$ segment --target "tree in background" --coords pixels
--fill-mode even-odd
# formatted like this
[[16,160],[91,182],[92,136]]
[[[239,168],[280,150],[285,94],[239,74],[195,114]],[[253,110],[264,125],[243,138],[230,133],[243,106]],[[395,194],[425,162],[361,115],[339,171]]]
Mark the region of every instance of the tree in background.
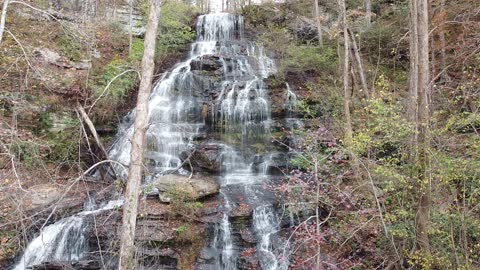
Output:
[[320,9],[319,5],[318,0],[314,0],[316,23],[319,46],[322,47],[323,47],[323,41],[322,24],[322,20],[320,14]]

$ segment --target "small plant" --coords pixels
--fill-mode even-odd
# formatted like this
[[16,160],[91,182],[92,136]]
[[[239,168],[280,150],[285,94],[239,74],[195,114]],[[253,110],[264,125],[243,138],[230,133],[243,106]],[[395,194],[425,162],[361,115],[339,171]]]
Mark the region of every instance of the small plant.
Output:
[[41,158],[40,151],[40,146],[34,142],[17,140],[12,143],[12,144],[10,148],[10,152],[15,155],[18,160],[22,162],[25,166],[30,168],[36,166]]
[[181,234],[186,232],[189,227],[189,224],[184,224],[179,227],[175,229],[175,231],[177,234]]
[[60,37],[58,41],[58,45],[60,50],[69,60],[76,61],[80,60],[82,57],[82,47],[80,41],[75,38],[70,34],[66,33],[63,33]]

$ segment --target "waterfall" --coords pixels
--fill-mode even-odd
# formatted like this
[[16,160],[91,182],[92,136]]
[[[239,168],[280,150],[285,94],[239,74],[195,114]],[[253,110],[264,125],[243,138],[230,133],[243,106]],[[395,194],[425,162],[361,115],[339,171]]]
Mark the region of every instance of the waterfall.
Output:
[[[254,145],[264,147],[266,152],[270,147],[271,108],[269,94],[264,79],[276,72],[275,62],[266,55],[264,49],[245,39],[243,16],[224,13],[213,13],[198,17],[196,28],[197,36],[185,60],[177,64],[154,83],[148,106],[149,125],[146,134],[145,165],[146,171],[145,182],[149,182],[158,176],[171,173],[190,174],[185,169],[181,169],[183,154],[196,146],[198,138],[217,133],[217,137],[209,139],[209,143],[217,144],[221,150],[222,173],[217,176],[220,187],[220,198],[223,203],[219,208],[221,218],[215,226],[213,240],[209,247],[218,254],[211,266],[215,269],[234,270],[239,268],[240,255],[247,247],[239,243],[239,225],[232,223],[232,215],[240,206],[252,209],[248,219],[257,244],[256,255],[262,269],[273,270],[287,269],[288,261],[279,259],[280,251],[272,244],[278,231],[278,218],[275,210],[272,192],[265,187],[272,181],[267,169],[255,169],[255,158],[261,155],[270,160],[273,155],[266,153],[259,154]],[[38,237],[30,243],[16,270],[45,260],[58,261],[80,260],[87,249],[84,232],[88,226],[84,217],[99,210],[85,212],[62,220],[45,228]],[[120,124],[116,139],[109,150],[109,158],[117,161],[125,166],[129,166],[131,146],[130,139],[133,134],[134,110]],[[125,176],[128,172],[117,166],[115,174]],[[265,166],[273,163],[267,159]]]
[[65,218],[51,225],[47,226],[41,231],[39,235],[30,242],[25,250],[23,255],[13,270],[24,270],[31,266],[39,264],[45,261],[53,261],[68,262],[77,261],[83,258],[88,249],[88,243],[86,233],[88,228],[86,218],[89,215],[97,214],[104,211],[113,209],[122,205],[124,201],[111,201],[102,207],[96,210],[92,208],[92,203],[89,199],[86,204],[84,211],[70,217]]
[[297,129],[303,125],[302,121],[298,118],[296,117],[295,113],[295,109],[296,109],[298,104],[298,100],[297,96],[293,90],[287,82],[286,84],[286,93],[284,107],[286,111],[285,126],[286,127],[290,129]]

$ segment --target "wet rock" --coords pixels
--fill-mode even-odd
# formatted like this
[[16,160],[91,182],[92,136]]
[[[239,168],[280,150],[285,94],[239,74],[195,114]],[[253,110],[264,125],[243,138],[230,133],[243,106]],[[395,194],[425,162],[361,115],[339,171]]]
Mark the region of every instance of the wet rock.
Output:
[[209,55],[205,55],[191,61],[190,66],[191,66],[191,70],[197,70],[201,71],[212,72],[216,71],[221,72],[222,66],[223,66],[221,61],[219,57],[217,56]]
[[143,257],[142,263],[143,265],[138,267],[145,270],[149,269],[154,270],[158,269],[167,270],[174,270],[178,269],[177,264],[179,256],[177,252],[170,248],[145,248],[141,250],[139,255]]
[[44,262],[38,265],[33,266],[31,270],[95,270],[99,269],[98,270],[102,268],[100,262],[96,261],[80,261],[72,263],[64,262]]
[[253,210],[248,204],[244,203],[241,203],[239,204],[229,212],[229,216],[232,217],[249,217],[252,215],[253,211]]
[[167,194],[172,191],[179,192],[186,196],[190,200],[197,200],[205,197],[211,195],[217,194],[220,188],[219,184],[213,179],[205,176],[193,176],[190,180],[190,178],[186,176],[174,175],[167,175],[156,178],[152,185],[159,190],[160,194],[160,200],[164,202],[170,202],[171,198],[169,198]]
[[240,230],[240,235],[242,240],[248,243],[254,244],[258,242],[255,236],[252,231],[246,228],[247,229],[244,229]]
[[218,250],[214,248],[206,247],[204,247],[201,252],[199,257],[199,261],[208,262],[213,260],[217,257],[218,253]]
[[288,169],[289,165],[289,156],[285,153],[272,153],[265,155],[257,155],[254,160],[254,171],[258,173],[259,172],[265,173],[271,175],[282,175],[284,170]]
[[[187,151],[183,152],[180,156],[181,160],[185,162],[184,167],[189,170],[191,165],[194,171],[199,172],[217,173],[221,171],[222,167],[222,162],[221,155],[222,149],[221,145],[208,143],[209,144],[203,144],[198,146],[194,149]],[[190,161],[190,164],[186,161],[187,159]]]

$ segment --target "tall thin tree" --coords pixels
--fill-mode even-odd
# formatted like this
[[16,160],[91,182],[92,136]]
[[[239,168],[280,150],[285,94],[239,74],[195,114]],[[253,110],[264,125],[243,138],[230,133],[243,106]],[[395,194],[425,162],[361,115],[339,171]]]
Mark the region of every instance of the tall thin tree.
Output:
[[321,47],[323,47],[323,39],[322,26],[322,22],[320,14],[320,9],[318,0],[314,0],[314,6],[316,21],[317,33],[319,45]]
[[120,235],[121,247],[120,246],[119,270],[135,269],[134,252],[135,254],[134,240],[136,224],[138,201],[143,170],[143,158],[145,139],[145,134],[148,124],[148,101],[151,90],[154,67],[155,46],[160,15],[160,0],[150,0],[149,7],[149,14],[144,45],[144,53],[141,66],[141,79],[138,96],[135,116],[134,131],[133,137],[131,141],[131,160],[128,171],[128,177],[123,210],[123,216],[122,227]]
[[370,26],[371,24],[372,8],[371,4],[371,0],[365,0],[365,9],[367,22],[367,26]]
[[344,45],[343,73],[343,89],[344,99],[343,103],[344,107],[345,132],[347,143],[350,144],[353,137],[353,133],[351,120],[350,107],[349,79],[350,64],[349,61],[350,52],[349,39],[347,20],[345,0],[338,0],[340,16],[340,20],[342,28],[343,33]]
[[430,112],[429,103],[429,82],[430,78],[429,69],[429,25],[428,0],[417,0],[418,28],[418,120],[418,154],[420,170],[418,179],[421,185],[421,190],[418,209],[416,219],[416,239],[418,247],[428,253],[430,246],[429,244],[428,231],[430,219],[431,201],[431,183],[429,175],[429,165],[430,161],[429,152],[430,145],[429,132],[429,116]]
[[10,0],[5,0],[3,4],[2,11],[0,19],[0,45],[2,42],[3,36],[4,30],[5,32],[5,27],[7,12],[8,7]]

